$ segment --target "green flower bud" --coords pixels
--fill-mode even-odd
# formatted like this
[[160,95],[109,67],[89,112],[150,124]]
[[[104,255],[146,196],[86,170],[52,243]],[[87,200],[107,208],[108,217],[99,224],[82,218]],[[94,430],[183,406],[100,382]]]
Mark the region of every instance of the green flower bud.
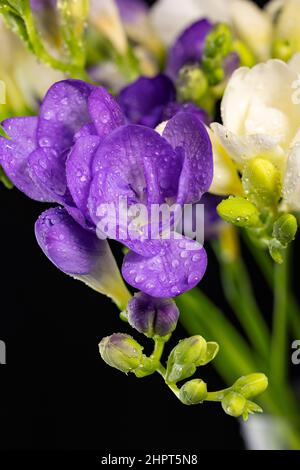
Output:
[[249,162],[243,172],[243,176],[242,180],[244,189],[248,199],[259,207],[268,207],[277,204],[281,195],[281,179],[279,170],[270,162],[262,158],[255,158]]
[[222,407],[226,414],[227,414],[233,417],[238,417],[242,416],[245,412],[247,408],[247,401],[245,397],[239,393],[237,393],[232,391],[228,393],[227,393],[223,399],[222,402]]
[[186,378],[188,378],[194,374],[198,365],[205,360],[207,351],[207,344],[204,338],[200,336],[193,336],[180,341],[178,344],[171,352],[168,360],[167,367],[166,381],[168,382],[175,383]]
[[283,245],[287,245],[295,239],[298,228],[297,220],[295,216],[291,214],[283,214],[275,223],[273,229],[273,237],[277,240]]
[[208,87],[208,83],[206,78],[202,70],[197,66],[184,66],[180,71],[177,83],[177,93],[179,101],[186,102],[190,102],[199,103],[201,99],[207,91]]
[[278,38],[274,40],[272,47],[272,57],[277,58],[286,62],[288,62],[294,53],[293,48],[289,40],[285,39]]
[[269,245],[269,251],[272,258],[276,263],[281,264],[284,262],[284,257],[286,250],[286,246],[282,245],[279,240],[278,240],[274,238],[270,240]]
[[194,405],[202,403],[205,399],[207,395],[207,385],[203,380],[199,379],[195,379],[188,382],[183,385],[180,390],[179,397],[182,403],[186,405]]
[[268,379],[265,374],[259,373],[254,373],[242,377],[237,380],[232,387],[232,390],[242,395],[247,399],[252,398],[263,393],[267,389],[268,385]]
[[256,59],[254,55],[250,49],[246,46],[246,44],[239,40],[235,40],[233,45],[233,49],[238,55],[240,59],[240,65],[242,66],[253,67],[256,63]]
[[103,338],[100,343],[99,348],[100,354],[102,358],[108,365],[126,373],[133,372],[143,364],[143,347],[136,342],[131,336],[119,333]]
[[217,212],[224,220],[233,224],[240,227],[257,227],[261,224],[258,210],[255,205],[245,199],[241,197],[231,197],[226,200],[222,201],[217,208]]

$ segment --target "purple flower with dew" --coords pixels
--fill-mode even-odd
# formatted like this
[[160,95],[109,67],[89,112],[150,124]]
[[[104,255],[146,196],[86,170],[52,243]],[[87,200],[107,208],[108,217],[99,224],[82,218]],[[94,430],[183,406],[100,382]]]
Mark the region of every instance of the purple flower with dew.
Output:
[[204,49],[206,36],[209,34],[213,27],[212,23],[205,19],[196,22],[186,29],[178,38],[170,49],[167,61],[166,69],[166,73],[172,80],[176,80],[177,77],[180,70],[184,65],[197,63],[201,61],[202,56]]
[[[113,299],[117,298],[122,281],[106,240],[99,240],[96,232],[106,214],[98,209],[106,204],[120,216],[120,198],[126,198],[129,210],[142,203],[151,213],[152,205],[176,202],[181,205],[197,203],[212,184],[213,164],[211,142],[204,126],[192,113],[178,113],[168,122],[162,136],[150,128],[126,123],[121,109],[113,97],[102,88],[93,86],[78,80],[65,80],[52,85],[45,97],[38,117],[21,117],[8,119],[2,124],[10,139],[0,138],[0,162],[9,177],[18,188],[31,198],[39,201],[57,203],[61,206],[44,211],[36,224],[36,237],[43,251],[58,268],[74,277],[81,279],[101,292],[108,293]],[[150,235],[151,223],[140,225],[135,218],[130,219],[135,235],[130,237],[120,222],[115,235],[111,236],[132,250],[125,256],[122,268],[123,277],[132,286],[154,297],[173,297],[194,287],[203,277],[207,262],[206,254],[202,245],[185,237],[176,238],[172,231],[170,239],[163,238],[161,232],[154,240]]]

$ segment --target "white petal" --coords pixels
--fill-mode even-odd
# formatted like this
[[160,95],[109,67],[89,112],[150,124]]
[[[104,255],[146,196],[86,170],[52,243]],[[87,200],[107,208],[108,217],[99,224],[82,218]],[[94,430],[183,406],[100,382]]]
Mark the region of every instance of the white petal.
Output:
[[292,57],[289,62],[290,67],[298,74],[300,75],[300,52],[299,52]]
[[288,205],[288,209],[298,211],[300,210],[300,145],[299,143],[291,149],[288,158],[283,187],[283,202]]
[[300,126],[300,106],[293,103],[293,85],[298,76],[295,72],[288,64],[275,59],[257,65],[251,69],[243,68],[237,70],[230,79],[223,98],[221,109],[224,126],[230,131],[238,135],[243,136],[254,134],[267,134],[272,137],[276,137],[280,136],[280,144],[287,149]]
[[234,0],[231,6],[231,17],[233,25],[239,38],[243,40],[246,44],[254,53],[259,60],[265,60],[269,58],[271,54],[271,46],[273,34],[273,27],[271,19],[267,13],[252,2],[245,0]]
[[278,144],[278,138],[261,134],[256,134],[245,136],[239,136],[231,132],[223,126],[217,123],[213,123],[211,126],[214,132],[229,155],[241,169],[247,161],[247,160],[258,157],[263,157],[273,162],[278,168],[282,170],[284,163],[284,151]]
[[294,51],[300,50],[300,30],[299,26],[300,16],[300,0],[286,0],[281,11],[277,22],[276,31],[276,37],[289,40],[292,46]]
[[283,6],[285,2],[285,0],[270,0],[265,6],[265,10],[270,16],[273,22],[274,21],[275,21],[277,16],[279,12]]
[[207,128],[212,144],[213,149],[214,171],[214,175],[212,184],[210,188],[209,192],[218,195],[236,195],[241,194],[242,190],[241,182],[237,172],[237,168],[232,161],[227,153],[225,149],[221,144],[217,136],[213,133],[211,129]]
[[114,0],[91,0],[90,11],[89,19],[93,25],[97,28],[108,38],[119,53],[124,54],[126,53],[128,44],[126,36],[121,20],[119,13]]
[[158,0],[151,9],[151,20],[159,35],[167,46],[171,45],[182,31],[194,22],[202,18],[206,18],[214,22],[230,22],[229,9],[229,4],[234,0]]

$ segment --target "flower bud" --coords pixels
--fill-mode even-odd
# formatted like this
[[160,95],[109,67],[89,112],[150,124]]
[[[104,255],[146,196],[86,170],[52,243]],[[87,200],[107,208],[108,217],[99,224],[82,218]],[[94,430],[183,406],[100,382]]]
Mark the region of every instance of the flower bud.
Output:
[[207,388],[206,384],[203,380],[199,379],[195,379],[188,382],[183,385],[180,390],[179,397],[182,403],[186,405],[194,405],[202,403],[205,399],[207,395]]
[[293,48],[289,40],[285,39],[278,38],[276,39],[275,39],[272,45],[272,56],[281,60],[285,62],[288,62],[291,58],[293,54],[294,53]]
[[222,407],[226,414],[227,414],[233,417],[238,417],[242,416],[245,412],[247,408],[247,402],[246,398],[242,395],[238,393],[232,391],[228,393],[227,393],[223,399],[222,402]]
[[218,213],[224,220],[233,224],[240,227],[258,227],[260,224],[259,212],[257,208],[252,203],[241,197],[230,197],[220,203],[217,209]]
[[162,337],[169,335],[175,330],[179,316],[179,311],[175,303],[172,299],[168,299],[154,298],[144,293],[141,292],[134,295],[134,296],[129,302],[127,308],[128,321],[133,328],[149,337],[159,336]]
[[279,170],[269,161],[262,158],[255,158],[249,162],[244,170],[242,179],[245,192],[250,201],[260,207],[268,207],[278,203],[281,195],[281,179]]
[[137,343],[131,336],[119,333],[103,338],[100,343],[99,348],[100,354],[102,358],[108,365],[126,373],[135,371],[143,362],[142,346]]
[[259,373],[254,373],[242,377],[237,380],[232,387],[232,390],[242,395],[247,399],[252,398],[263,393],[267,389],[268,385],[268,379],[265,374]]
[[192,336],[194,337],[187,338],[179,342],[177,346],[173,349],[168,359],[166,379],[167,382],[175,383],[181,380],[191,377],[195,372],[197,366],[206,359],[207,345],[205,339],[200,336]]
[[295,239],[298,228],[297,220],[295,216],[291,214],[283,214],[275,223],[273,229],[273,237],[277,240],[283,245],[287,245]]
[[278,240],[274,238],[269,241],[269,245],[268,246],[270,254],[272,258],[276,263],[281,264],[284,262],[284,258],[286,250],[287,247],[281,244],[279,240]]
[[177,83],[177,89],[178,97],[179,101],[186,102],[193,102],[197,104],[205,94],[207,90],[208,86],[207,80],[202,70],[197,66],[184,66],[180,71]]

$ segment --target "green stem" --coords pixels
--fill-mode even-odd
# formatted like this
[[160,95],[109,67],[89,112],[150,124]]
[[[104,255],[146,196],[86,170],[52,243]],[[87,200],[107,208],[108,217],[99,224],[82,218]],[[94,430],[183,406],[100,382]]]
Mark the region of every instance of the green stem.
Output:
[[41,41],[40,36],[36,28],[35,21],[31,11],[30,3],[29,0],[25,1],[23,6],[24,10],[24,20],[26,27],[27,33],[36,56],[47,65],[55,69],[58,69],[75,78],[78,78],[89,82],[89,77],[84,68],[80,68],[69,63],[63,62],[57,59],[50,55],[44,46]]
[[270,376],[275,383],[281,385],[285,383],[287,372],[287,341],[288,337],[287,330],[287,297],[289,277],[288,275],[289,269],[289,257],[287,252],[284,261],[281,265],[277,264],[275,265],[274,288],[274,307],[273,328],[270,359]]
[[218,245],[214,244],[215,252],[220,264],[223,290],[228,302],[232,308],[244,329],[254,348],[260,354],[266,365],[269,355],[270,335],[266,324],[256,302],[250,279],[246,267],[241,258],[231,262],[225,261]]
[[[269,256],[265,251],[257,249],[247,235],[245,234],[244,239],[250,252],[261,270],[270,289],[273,289],[274,271],[274,264],[271,260]],[[293,294],[290,293],[287,300],[288,304],[288,318],[291,331],[294,337],[300,338],[300,312],[298,304],[296,299]]]

